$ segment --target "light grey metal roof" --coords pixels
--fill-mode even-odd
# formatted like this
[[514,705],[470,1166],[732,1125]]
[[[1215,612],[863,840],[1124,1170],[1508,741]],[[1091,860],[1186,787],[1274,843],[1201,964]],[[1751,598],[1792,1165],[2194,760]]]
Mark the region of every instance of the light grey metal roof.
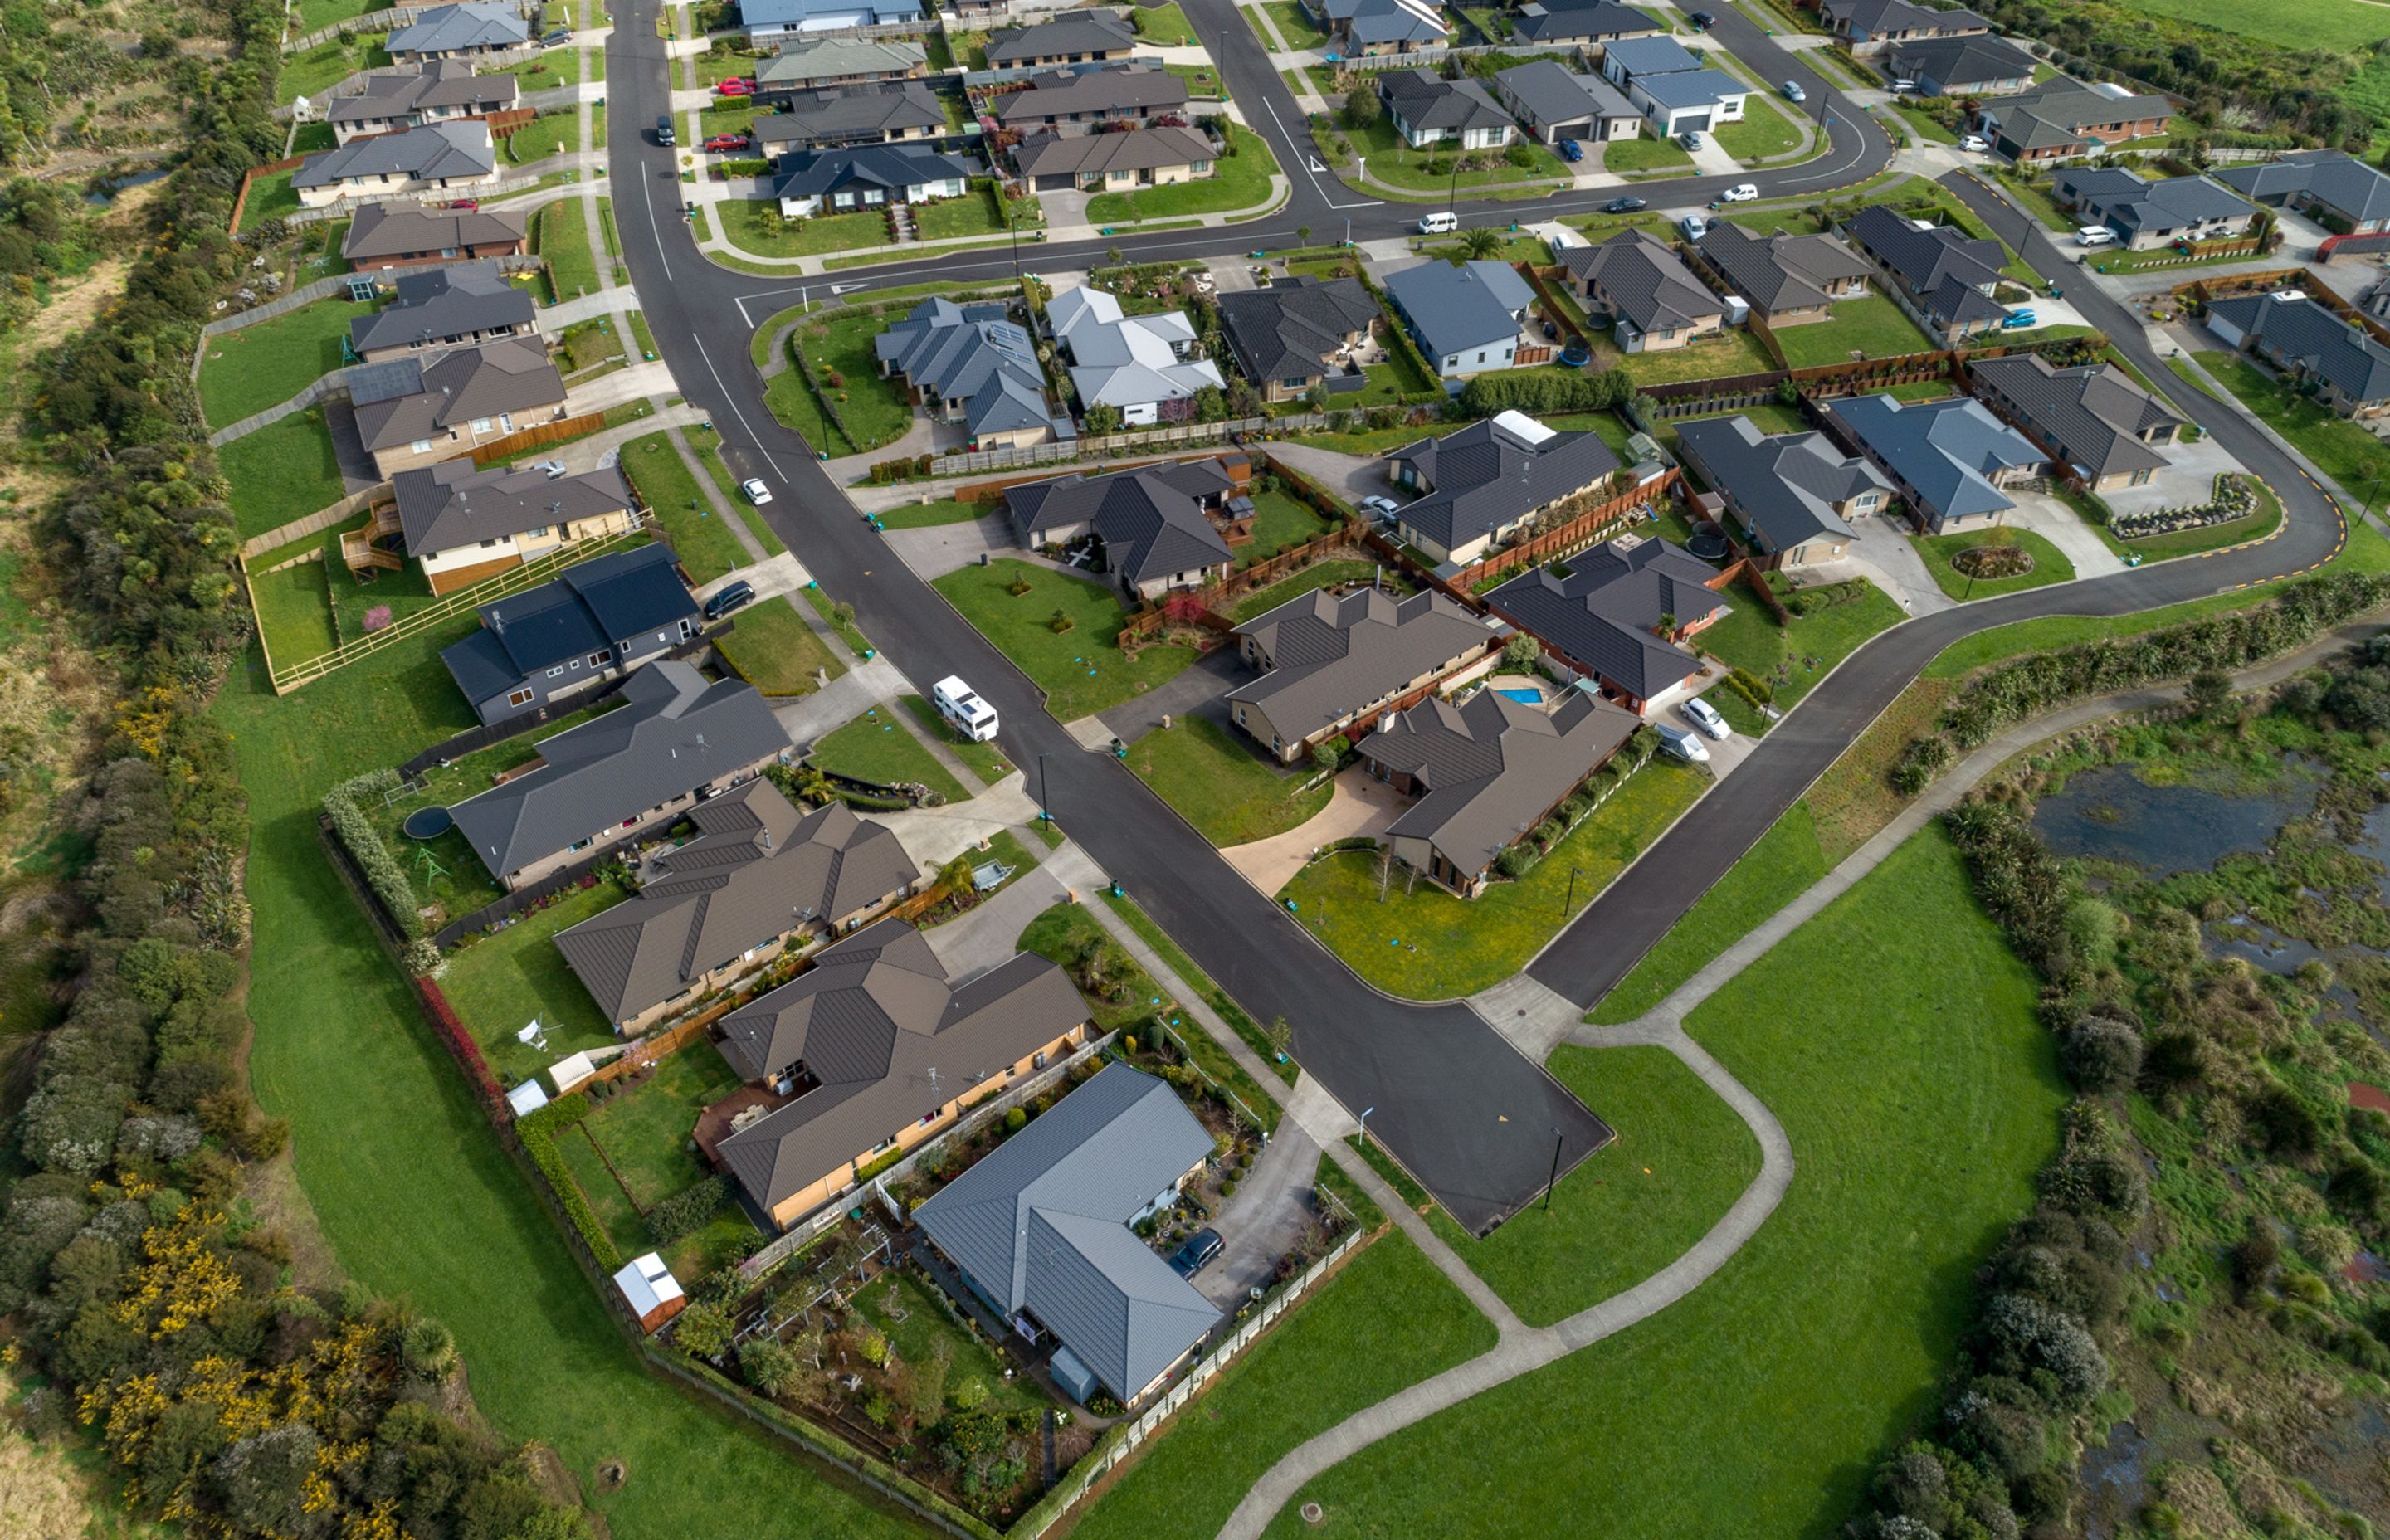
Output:
[[1233,483],[1218,458],[1206,458],[1173,464],[1162,464],[1098,475],[1073,474],[1009,487],[1005,495],[1014,529],[1024,544],[1036,544],[1042,533],[1087,523],[1105,545],[1111,569],[1138,584],[1232,562],[1235,556],[1205,514],[1199,500],[1225,495]]
[[2024,423],[2061,447],[2065,458],[2096,477],[2164,468],[2168,461],[2138,435],[2182,419],[2115,366],[2104,362],[2059,370],[2037,353],[1980,360],[1969,366],[1975,378],[1991,385],[2011,404]]
[[1822,235],[1791,235],[1780,230],[1765,238],[1728,220],[1714,224],[1695,245],[1700,253],[1726,280],[1729,291],[1747,300],[1763,314],[1829,304],[1832,299],[1825,286],[1838,280],[1866,276],[1871,269],[1838,237]]
[[1554,59],[1544,58],[1500,71],[1495,79],[1535,123],[1545,126],[1587,121],[1636,116],[1634,107],[1607,80],[1599,75],[1574,73]]
[[[559,372],[537,340],[510,337],[443,353],[428,364],[413,357],[366,366],[350,373],[351,395],[361,437],[367,450],[379,451],[432,437],[455,425],[515,413],[540,412],[564,404],[568,392]],[[414,388],[405,389],[401,369],[417,371]]]
[[1664,541],[1627,536],[1600,545],[1571,559],[1565,578],[1545,566],[1499,585],[1485,597],[1497,612],[1638,698],[1649,699],[1697,672],[1702,664],[1690,652],[1659,636],[1655,630],[1663,615],[1673,615],[1679,628],[1731,608],[1707,584],[1719,575],[1711,568]]
[[1128,1229],[1128,1223],[1214,1150],[1213,1140],[1165,1084],[1123,1063],[1104,1069],[922,1204],[913,1216],[933,1243],[1009,1314],[1024,1309],[1048,1328],[1119,1398],[1132,1397],[1191,1349],[1218,1318],[1219,1311]]
[[1627,229],[1597,245],[1567,248],[1559,253],[1561,265],[1581,283],[1593,282],[1614,313],[1641,331],[1669,331],[1723,318],[1723,301],[1698,279],[1669,245],[1640,229]]
[[1613,62],[1631,81],[1639,83],[1648,76],[1703,69],[1703,59],[1669,35],[1646,38],[1629,37],[1607,45],[1604,66]]
[[1498,417],[1484,419],[1446,436],[1423,440],[1393,454],[1395,464],[1411,466],[1429,493],[1400,509],[1403,521],[1448,551],[1510,525],[1526,513],[1594,484],[1621,468],[1619,459],[1598,436],[1587,430],[1532,438]]
[[2261,338],[2268,349],[2336,388],[2351,400],[2366,404],[2390,398],[2390,351],[2359,327],[2347,323],[2305,294],[2284,299],[2272,294],[2252,294],[2214,302],[2209,308],[2210,319],[2227,321],[2248,337]]
[[1664,108],[1677,109],[1720,103],[1732,98],[1749,96],[1753,89],[1740,78],[1715,69],[1634,77],[1634,84]]
[[1829,407],[1868,453],[1943,520],[1993,513],[2014,505],[1988,478],[1998,471],[2046,462],[2049,456],[1971,398],[1906,404],[1888,393],[1839,399]]
[[2334,148],[2285,152],[2273,161],[2220,168],[2213,173],[2217,180],[2243,194],[2263,200],[2278,200],[2291,192],[2306,191],[2328,208],[2356,222],[2390,219],[2390,176]]
[[392,480],[407,553],[418,557],[486,539],[626,509],[631,506],[629,489],[616,468],[554,479],[536,469],[477,468],[469,458],[459,457],[401,471]]
[[1377,302],[1356,278],[1297,278],[1282,279],[1262,289],[1222,292],[1217,299],[1222,326],[1239,364],[1254,381],[1311,378],[1321,373],[1328,360],[1356,334],[1365,336],[1381,313]]
[[509,5],[470,0],[467,3],[441,6],[420,12],[413,22],[389,33],[384,47],[395,58],[413,54],[446,53],[469,48],[503,49],[520,46],[530,41],[529,23]]
[[486,123],[476,118],[422,125],[402,133],[354,139],[345,146],[309,157],[293,176],[293,186],[302,188],[332,186],[358,177],[396,175],[414,180],[443,180],[486,175],[495,168],[495,149]]
[[765,84],[800,84],[812,81],[877,74],[902,75],[926,66],[926,47],[922,43],[902,39],[827,38],[783,43],[776,55],[759,67],[754,79]]
[[1392,273],[1383,280],[1384,290],[1413,324],[1432,365],[1442,357],[1497,344],[1520,334],[1523,324],[1518,315],[1534,303],[1534,290],[1509,264],[1490,259],[1468,261],[1457,266],[1439,259]]
[[1150,111],[1184,106],[1189,96],[1184,80],[1157,67],[1122,65],[1076,72],[1058,72],[1034,77],[1028,89],[999,96],[995,115],[1004,122],[1022,122],[1050,116],[1066,119],[1074,114],[1107,111]]
[[1679,425],[1679,450],[1717,490],[1728,494],[1761,553],[1776,555],[1820,535],[1852,538],[1856,533],[1833,507],[1870,488],[1890,494],[1892,485],[1862,457],[1843,456],[1819,431],[1764,437],[1748,417],[1738,416],[1690,421]]
[[908,80],[815,90],[796,95],[779,113],[758,115],[753,123],[755,142],[772,154],[790,144],[803,145],[839,140],[860,135],[901,133],[913,130],[944,128],[945,115],[934,93],[925,82]]
[[425,255],[487,245],[523,241],[527,228],[527,217],[514,212],[430,210],[418,202],[400,200],[365,205],[356,213],[343,240],[342,254],[353,262],[366,262],[378,258]]
[[743,0],[738,11],[742,25],[751,30],[766,27],[802,27],[817,19],[823,29],[849,25],[851,17],[867,13],[874,25],[893,24],[920,18],[924,14],[920,0]]
[[505,280],[494,260],[485,259],[401,273],[394,281],[395,299],[379,312],[353,319],[350,327],[352,349],[361,354],[377,350],[532,325],[534,304],[528,291]]
[[1482,650],[1497,636],[1495,631],[1458,603],[1431,589],[1401,599],[1378,588],[1365,588],[1338,597],[1316,589],[1235,627],[1236,635],[1253,638],[1269,662],[1266,673],[1229,692],[1227,700],[1256,704],[1283,735],[1303,738],[1333,722],[1374,706],[1420,676],[1453,660]]
[[1099,56],[1136,45],[1135,29],[1116,12],[1099,8],[1069,13],[1040,24],[996,32],[990,35],[985,51],[989,68],[999,69],[1033,60],[1066,55]]

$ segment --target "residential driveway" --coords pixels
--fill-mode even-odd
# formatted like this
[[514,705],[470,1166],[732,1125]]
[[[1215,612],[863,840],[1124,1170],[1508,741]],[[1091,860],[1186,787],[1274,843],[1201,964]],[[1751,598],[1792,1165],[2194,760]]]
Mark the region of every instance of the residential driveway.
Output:
[[1035,917],[1066,896],[1066,885],[1043,866],[1017,878],[993,899],[962,917],[921,932],[943,967],[956,983],[996,967],[1017,955],[1020,936]]
[[927,581],[978,562],[983,553],[1015,558],[1024,554],[1013,542],[1010,530],[1004,518],[993,515],[971,521],[929,527],[888,531],[884,537],[888,545],[906,565]]
[[1697,176],[1738,175],[1747,169],[1721,146],[1714,134],[1704,131],[1703,135],[1702,148],[1690,152],[1695,169],[1691,174]]
[[1273,1283],[1277,1261],[1295,1245],[1314,1218],[1312,1188],[1321,1149],[1292,1119],[1285,1119],[1240,1183],[1237,1193],[1209,1223],[1225,1242],[1221,1255],[1194,1280],[1200,1293],[1225,1311],[1231,1312],[1247,1298],[1249,1290]]
[[2011,494],[2016,507],[2007,517],[2008,522],[2043,535],[2061,550],[2073,564],[2078,576],[2104,575],[2124,570],[2123,559],[2113,553],[2091,527],[2067,505],[2051,494],[2019,490]]
[[[875,821],[884,823],[896,834],[904,849],[919,866],[933,870],[966,850],[972,850],[1001,829],[1027,826],[1035,817],[1036,808],[1016,776],[973,795],[968,802],[932,808],[919,808],[871,815]],[[1032,845],[1033,853],[1043,847]]]
[[1314,851],[1335,841],[1379,834],[1400,815],[1411,802],[1356,766],[1340,774],[1334,782],[1330,802],[1303,825],[1274,837],[1222,849],[1221,855],[1266,894],[1275,896],[1301,869]]
[[2244,472],[2245,468],[2211,436],[2204,436],[2197,443],[2178,443],[2161,451],[2170,463],[2147,484],[2100,494],[2116,513],[2137,513],[2159,508],[2195,506],[2209,500],[2215,479],[2218,474]]
[[1083,189],[1066,190],[1038,192],[1036,196],[1045,212],[1047,225],[1056,229],[1088,225],[1086,210],[1094,194]]
[[1409,500],[1388,481],[1388,466],[1382,459],[1311,447],[1294,443],[1271,444],[1269,454],[1354,503],[1365,495],[1386,495],[1400,503]]
[[1912,616],[1930,614],[1953,607],[1954,602],[1935,584],[1908,535],[1906,521],[1885,514],[1853,521],[1859,537],[1844,559],[1817,564],[1805,570],[1826,583],[1865,575]]
[[1164,714],[1175,722],[1198,713],[1208,718],[1224,730],[1234,732],[1220,697],[1254,676],[1252,669],[1238,656],[1234,647],[1224,647],[1205,656],[1162,686],[1099,715],[1110,735],[1128,743],[1160,725]]

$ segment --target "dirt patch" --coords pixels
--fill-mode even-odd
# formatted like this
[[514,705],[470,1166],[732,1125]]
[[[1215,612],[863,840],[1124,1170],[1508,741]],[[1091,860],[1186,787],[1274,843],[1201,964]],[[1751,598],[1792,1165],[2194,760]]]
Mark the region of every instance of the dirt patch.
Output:
[[2390,1092],[2362,1082],[2351,1081],[2345,1084],[2349,1103],[2354,1108],[2390,1113]]
[[335,1289],[346,1277],[319,1229],[311,1206],[297,1179],[292,1155],[287,1151],[273,1160],[251,1167],[243,1194],[266,1227],[280,1232],[290,1243],[292,1281],[301,1290]]
[[595,1473],[598,1492],[610,1494],[621,1491],[627,1482],[627,1462],[620,1458],[612,1458],[600,1462]]

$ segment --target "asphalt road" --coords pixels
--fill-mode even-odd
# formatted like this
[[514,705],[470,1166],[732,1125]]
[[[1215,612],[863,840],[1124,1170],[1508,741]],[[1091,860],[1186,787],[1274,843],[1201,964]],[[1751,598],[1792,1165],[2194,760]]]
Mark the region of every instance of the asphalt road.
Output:
[[[711,414],[736,474],[763,477],[776,495],[765,513],[782,538],[923,694],[937,677],[960,673],[999,709],[1007,753],[1050,781],[1052,810],[1066,828],[1252,1014],[1294,1023],[1303,1067],[1370,1126],[1462,1224],[1483,1232],[1534,1198],[1548,1178],[1557,1143],[1563,1170],[1608,1140],[1608,1126],[1465,1006],[1395,1002],[1359,982],[1117,762],[1082,751],[1044,711],[1039,690],[885,547],[801,439],[765,412],[747,341],[755,325],[794,301],[797,283],[729,272],[700,257],[679,211],[684,197],[673,155],[652,145],[651,125],[668,107],[664,45],[653,35],[659,0],[630,0],[609,44],[610,194],[643,311],[685,397]],[[1559,994],[1589,1004],[1704,892],[1936,651],[1970,631],[2034,614],[2123,612],[2270,576],[2336,549],[2339,514],[2249,427],[2176,382],[2136,341],[2125,345],[2187,412],[2277,485],[2291,506],[2291,532],[2256,554],[2169,564],[2091,584],[2040,590],[1897,627],[1861,650],[1767,739],[1737,776],[1732,797],[1706,799],[1625,883],[1588,908],[1530,970]],[[1225,32],[1229,86],[1293,180],[1288,208],[1258,225],[1033,249],[1034,268],[1067,268],[1098,263],[1108,246],[1140,258],[1292,245],[1298,225],[1328,240],[1348,217],[1356,241],[1407,230],[1420,206],[1381,203],[1309,169],[1291,97],[1229,0],[1183,0],[1185,10],[1215,45]],[[1835,122],[1834,147],[1822,162],[1750,177],[1770,196],[1818,192],[1870,175],[1890,159],[1883,135],[1819,77],[1729,10],[1717,34],[1767,80],[1799,79]],[[841,284],[982,279],[1012,271],[1009,252],[841,272]],[[1465,223],[1597,209],[1605,191],[1535,202],[1460,205]],[[1658,202],[1703,201],[1731,178],[1678,181],[1638,189]],[[2122,340],[2134,332],[2088,282],[2075,299]],[[2054,250],[2030,257],[2055,273]]]

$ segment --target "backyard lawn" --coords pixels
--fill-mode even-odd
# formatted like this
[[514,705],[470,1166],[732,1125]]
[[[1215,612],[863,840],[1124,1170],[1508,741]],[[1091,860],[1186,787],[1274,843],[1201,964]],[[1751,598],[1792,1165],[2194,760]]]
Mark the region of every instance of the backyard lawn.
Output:
[[[1248,594],[1236,604],[1229,619],[1240,623],[1313,590],[1344,583],[1364,581],[1381,571],[1381,564],[1356,559],[1333,559],[1317,562],[1291,576]],[[1397,592],[1407,587],[1407,584],[1396,583]]]
[[705,1173],[687,1144],[700,1111],[738,1087],[741,1079],[711,1041],[701,1038],[660,1061],[652,1077],[630,1092],[603,1102],[589,1113],[585,1125],[607,1156],[609,1164],[642,1212],[700,1179]]
[[1655,756],[1519,880],[1491,882],[1478,899],[1463,900],[1397,866],[1381,901],[1379,891],[1378,856],[1367,851],[1333,854],[1307,866],[1278,896],[1294,904],[1294,918],[1368,982],[1388,993],[1413,999],[1444,999],[1467,995],[1515,975],[1566,921],[1598,894],[1712,784],[1706,773]]
[[215,430],[286,401],[342,364],[342,345],[353,319],[374,313],[377,305],[327,298],[262,323],[206,340],[198,383],[208,428]]
[[252,565],[248,577],[259,626],[277,667],[284,667],[331,651],[338,642],[332,631],[326,564],[309,560],[269,572]]
[[1013,770],[996,742],[969,741],[946,723],[931,702],[919,695],[905,694],[898,699],[914,719],[922,736],[941,743],[967,766],[983,785],[995,785]]
[[317,98],[350,75],[366,70],[390,67],[391,59],[383,45],[386,33],[353,33],[321,44],[302,53],[291,54],[284,59],[276,88],[280,103],[289,104],[300,96]]
[[1596,361],[1598,368],[1619,365],[1639,385],[1776,372],[1779,366],[1747,327],[1731,327],[1681,348],[1619,355],[1613,353]]
[[732,631],[717,639],[715,647],[765,696],[803,696],[816,689],[816,671],[825,670],[832,680],[846,673],[846,665],[799,614],[787,596],[777,596],[735,613]]
[[1933,345],[1887,296],[1871,294],[1835,302],[1829,321],[1772,329],[1771,334],[1783,353],[1787,368],[1798,369],[1847,362],[1855,353],[1875,359],[1932,352]]
[[618,465],[662,528],[663,535],[697,583],[706,584],[747,563],[746,552],[722,520],[713,516],[701,488],[672,444],[668,430],[642,435],[622,445]]
[[2370,506],[2380,501],[2383,479],[2390,477],[2390,452],[2371,432],[2286,388],[2237,353],[2202,351],[2193,356],[2208,375],[2229,390],[2247,408],[2303,453],[2353,500]]
[[1257,512],[1251,543],[1235,548],[1238,569],[1254,566],[1284,550],[1326,534],[1334,527],[1311,507],[1282,490],[1258,493],[1253,498]]
[[798,256],[848,250],[889,243],[886,216],[879,212],[862,212],[789,221],[781,220],[775,199],[728,199],[711,206],[721,222],[723,235],[738,249],[762,256]]
[[[1048,712],[1064,723],[1105,711],[1165,682],[1196,660],[1194,648],[1172,645],[1146,647],[1133,660],[1119,648],[1114,639],[1125,616],[1109,586],[1012,559],[997,559],[983,567],[968,567],[936,579],[933,585],[1001,650],[1047,692]],[[1058,613],[1071,624],[1059,633],[1051,625]],[[1016,579],[1029,585],[1019,597],[1009,590]]]
[[930,787],[951,803],[969,800],[970,794],[914,735],[904,720],[906,713],[876,705],[815,742],[809,762],[821,769],[887,786],[916,782]]
[[1128,767],[1216,846],[1228,846],[1271,837],[1302,825],[1327,806],[1333,788],[1325,782],[1308,790],[1299,790],[1316,773],[1316,767],[1304,762],[1283,773],[1234,734],[1203,717],[1189,715],[1167,729],[1155,727],[1129,746]]
[[1245,210],[1262,204],[1268,197],[1270,176],[1279,170],[1265,141],[1246,128],[1230,123],[1228,129],[1233,152],[1215,161],[1214,176],[1125,193],[1099,193],[1088,200],[1086,218],[1093,224],[1130,223]]
[[230,487],[228,502],[243,539],[269,532],[339,502],[347,494],[321,407],[311,407],[226,444],[216,451],[217,462]]
[[302,206],[292,183],[297,167],[258,175],[251,182],[249,195],[241,206],[240,227],[253,228],[271,220],[289,217],[300,212]]
[[[1431,1534],[1468,1539],[1527,1534],[1832,1536],[1859,1507],[1870,1473],[1931,1411],[1975,1303],[1975,1267],[2035,1197],[2034,1174],[2057,1148],[2056,1117],[2065,1099],[2047,1033],[2035,1020],[2036,982],[1974,904],[1961,863],[1937,830],[1923,833],[1694,1013],[1688,1029],[1783,1123],[1797,1168],[1783,1203],[1716,1275],[1658,1316],[1434,1415],[1335,1466],[1304,1487],[1274,1519],[1269,1536]],[[1329,1521],[1307,1527],[1298,1508],[1321,1502]]]
[[[454,953],[442,986],[461,1020],[503,1079],[511,1085],[574,1051],[602,1047],[616,1041],[610,1022],[566,964],[553,939],[558,932],[604,911],[626,896],[614,883],[601,883],[573,892]],[[515,1034],[536,1018],[546,1029],[546,1049],[518,1043]],[[405,862],[412,853],[393,845],[393,853]]]
[[[2070,560],[2046,538],[2031,531],[2009,526],[1944,535],[1909,537],[1939,586],[1953,599],[1988,597],[2070,580],[2075,575]],[[1959,551],[1991,542],[1995,536],[2009,537],[2034,558],[2034,570],[2020,576],[1972,581],[1951,565]]]

